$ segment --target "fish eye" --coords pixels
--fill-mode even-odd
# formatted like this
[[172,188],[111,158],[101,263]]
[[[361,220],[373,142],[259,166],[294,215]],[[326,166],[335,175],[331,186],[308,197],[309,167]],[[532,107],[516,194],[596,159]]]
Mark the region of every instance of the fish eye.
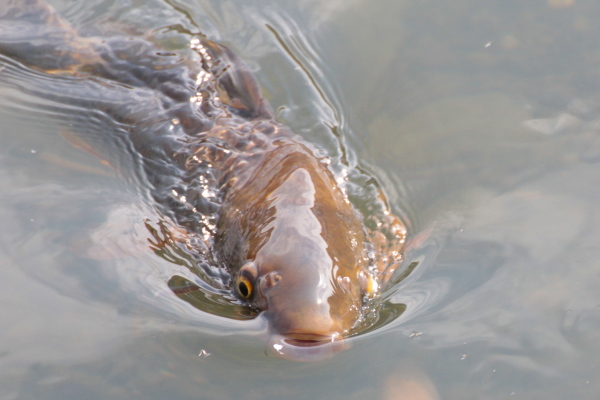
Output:
[[258,272],[256,266],[253,262],[247,262],[240,270],[236,282],[236,289],[238,293],[243,299],[247,300],[252,296],[254,288],[254,281],[255,283],[257,278]]
[[243,276],[239,276],[237,282],[237,288],[238,292],[242,298],[247,299],[251,296],[253,290],[253,286],[249,279],[247,277]]

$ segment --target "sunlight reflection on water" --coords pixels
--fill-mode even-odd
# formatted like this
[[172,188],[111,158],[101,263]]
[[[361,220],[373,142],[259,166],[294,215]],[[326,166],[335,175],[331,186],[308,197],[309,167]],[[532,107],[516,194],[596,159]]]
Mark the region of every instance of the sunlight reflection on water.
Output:
[[[208,36],[228,42],[254,69],[280,120],[328,151],[334,162],[344,154],[380,176],[395,211],[407,219],[412,237],[435,227],[417,243],[408,258],[420,263],[408,277],[389,292],[389,314],[406,304],[399,319],[352,340],[352,348],[323,363],[307,366],[264,357],[263,320],[241,321],[206,314],[168,294],[167,280],[171,273],[187,274],[187,267],[170,263],[149,251],[147,220],[155,227],[161,220],[142,184],[121,177],[61,139],[62,124],[52,112],[54,104],[1,85],[0,216],[5,227],[0,234],[2,283],[0,317],[7,329],[0,331],[0,395],[10,398],[130,398],[132,391],[145,398],[377,398],[392,400],[397,393],[396,377],[407,368],[418,384],[449,399],[503,398],[513,393],[529,398],[592,398],[600,391],[595,373],[600,355],[596,345],[600,329],[597,204],[599,147],[597,82],[594,16],[600,15],[600,5],[582,0],[558,9],[549,2],[507,5],[486,1],[435,5],[430,3],[341,1],[259,2],[148,1],[138,5],[97,0],[83,3],[53,2],[77,27],[91,32],[130,26],[159,27],[178,24],[193,32],[199,25]],[[99,134],[120,129],[100,114],[77,116],[74,110],[70,127]],[[578,120],[564,130],[548,125],[565,114]],[[116,156],[116,163],[125,170],[131,163]],[[533,130],[525,121],[537,121]]]

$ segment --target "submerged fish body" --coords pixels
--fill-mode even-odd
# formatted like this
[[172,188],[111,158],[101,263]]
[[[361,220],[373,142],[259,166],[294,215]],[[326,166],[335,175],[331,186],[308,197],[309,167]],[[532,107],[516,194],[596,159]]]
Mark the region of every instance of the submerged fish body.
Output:
[[[268,349],[287,358],[306,360],[332,354],[342,348],[341,341],[360,319],[365,301],[372,293],[367,293],[374,278],[369,268],[370,262],[365,245],[367,238],[359,215],[353,208],[327,167],[327,159],[317,157],[313,148],[286,127],[275,122],[269,114],[252,120],[253,128],[242,136],[248,143],[245,154],[233,154],[226,160],[221,183],[223,200],[217,222],[214,249],[219,258],[231,270],[233,287],[241,299],[263,313],[275,334]],[[226,143],[230,145],[237,142],[229,137]],[[233,135],[230,127],[226,136]]]
[[[171,211],[173,218],[193,234],[207,229],[198,225],[198,215],[212,215],[215,221],[205,244],[215,259],[229,270],[232,289],[239,299],[264,315],[268,321],[273,335],[269,342],[270,351],[282,357],[305,361],[320,359],[343,348],[343,340],[361,320],[369,298],[375,295],[380,278],[399,265],[405,230],[399,220],[384,210],[379,224],[386,232],[368,232],[360,214],[355,210],[328,167],[328,159],[317,155],[316,149],[285,126],[276,122],[253,74],[227,47],[203,38],[191,38],[189,51],[172,58],[147,40],[115,37],[104,40],[80,37],[49,7],[37,0],[0,6],[0,24],[21,20],[45,23],[52,35],[45,38],[43,27],[19,39],[19,33],[0,30],[0,53],[46,73],[80,77],[92,77],[156,91],[158,100],[148,102],[157,109],[155,119],[138,110],[139,105],[116,107],[99,102],[116,118],[143,128],[131,132],[131,143],[141,157],[158,203]],[[35,55],[36,46],[44,52],[38,59]],[[178,136],[173,134],[173,125],[182,131]],[[213,189],[210,197],[205,193],[207,187]]]

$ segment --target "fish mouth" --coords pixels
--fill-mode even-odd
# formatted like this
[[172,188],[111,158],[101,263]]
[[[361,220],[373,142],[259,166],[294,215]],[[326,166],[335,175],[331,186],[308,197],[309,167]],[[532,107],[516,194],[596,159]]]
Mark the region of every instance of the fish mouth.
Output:
[[267,355],[271,355],[288,360],[304,362],[318,362],[332,357],[337,353],[350,347],[348,346],[339,334],[326,335],[297,333],[283,335],[279,334],[272,335],[269,339],[266,348]]

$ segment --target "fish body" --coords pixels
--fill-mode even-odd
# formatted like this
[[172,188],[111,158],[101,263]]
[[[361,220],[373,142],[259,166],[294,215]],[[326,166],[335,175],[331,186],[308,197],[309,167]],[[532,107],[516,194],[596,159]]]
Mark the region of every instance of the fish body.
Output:
[[307,339],[311,336],[332,338],[341,337],[350,330],[359,317],[365,292],[358,283],[361,275],[366,273],[369,261],[364,246],[366,240],[364,230],[357,215],[339,188],[326,166],[303,144],[288,137],[274,141],[272,150],[265,153],[243,185],[234,185],[225,196],[223,211],[218,221],[217,250],[238,277],[248,263],[252,271],[250,284],[257,289],[247,299],[265,313],[277,332]]
[[[365,306],[376,293],[378,276],[391,271],[399,264],[405,229],[399,220],[384,210],[381,222],[394,243],[366,229],[361,215],[355,210],[328,166],[328,159],[317,154],[316,148],[275,120],[268,102],[263,98],[256,78],[245,64],[228,48],[205,38],[192,37],[188,50],[180,54],[166,52],[144,38],[114,37],[104,39],[80,37],[56,12],[39,0],[25,0],[0,7],[0,26],[20,26],[16,21],[37,22],[36,29],[27,34],[0,30],[0,53],[49,74],[97,79],[155,92],[142,108],[139,102],[117,106],[109,102],[96,102],[109,114],[133,128],[129,139],[142,161],[157,202],[192,234],[203,230],[198,225],[198,215],[213,215],[215,222],[206,245],[215,259],[229,270],[231,288],[239,299],[267,318],[272,334],[269,344],[271,352],[282,357],[305,361],[320,359],[343,348],[343,340],[361,320]],[[387,252],[393,248],[393,256],[369,254]],[[207,182],[213,192],[211,197],[206,195]],[[181,132],[173,135],[174,126]],[[34,56],[41,48],[43,55]]]

